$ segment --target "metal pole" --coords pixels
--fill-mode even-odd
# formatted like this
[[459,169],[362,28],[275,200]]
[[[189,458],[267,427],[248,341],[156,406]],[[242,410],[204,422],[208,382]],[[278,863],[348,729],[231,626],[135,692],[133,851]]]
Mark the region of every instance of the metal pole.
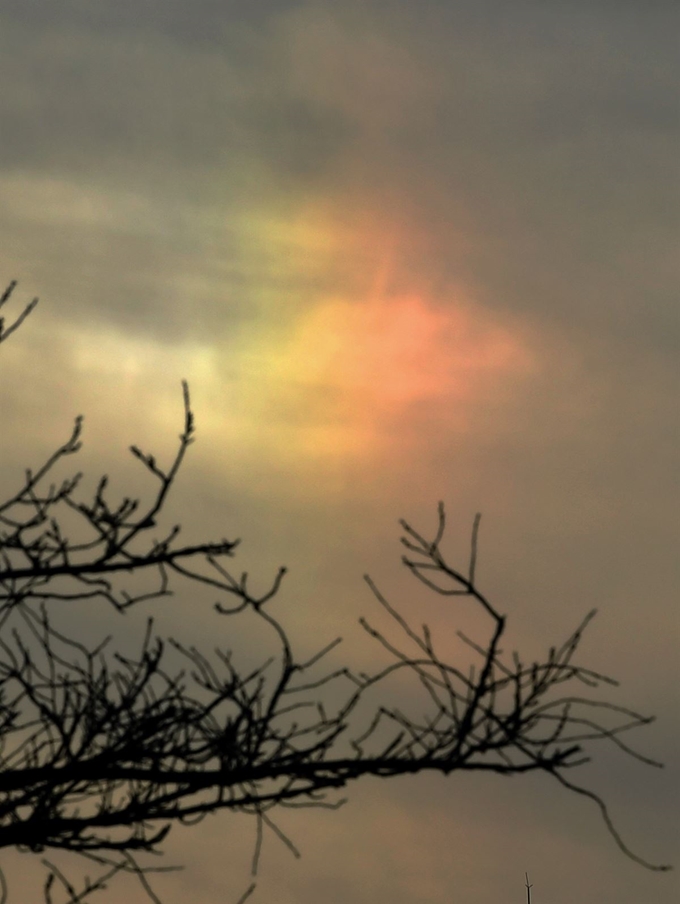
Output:
[[527,904],[531,904],[531,888],[534,886],[529,884],[528,879],[528,875],[529,874],[525,873],[525,879],[527,891]]

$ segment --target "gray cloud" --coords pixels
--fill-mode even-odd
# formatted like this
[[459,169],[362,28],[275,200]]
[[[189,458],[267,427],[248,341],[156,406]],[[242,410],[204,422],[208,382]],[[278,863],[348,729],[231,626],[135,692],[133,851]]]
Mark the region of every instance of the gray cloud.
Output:
[[[431,4],[413,15],[408,4],[392,20],[364,7],[254,5],[246,20],[216,4],[163,4],[163,14],[153,5],[71,4],[42,18],[30,4],[3,13],[2,81],[0,166],[7,173],[59,173],[84,185],[93,180],[146,195],[168,234],[167,199],[222,206],[225,215],[272,192],[305,193],[320,187],[405,217],[429,235],[403,268],[424,266],[436,282],[455,277],[486,285],[484,302],[555,320],[562,326],[607,327],[615,334],[667,348],[676,327],[674,243],[678,186],[675,59],[666,12],[640,19],[630,7],[613,18],[608,3],[571,9],[530,4],[464,6],[457,12]],[[154,250],[135,244],[153,269],[174,271],[178,245],[192,256],[187,230],[179,227]],[[446,237],[461,226],[470,239],[471,250],[461,254]],[[113,261],[117,244],[137,242],[120,236],[112,241]],[[21,210],[6,228],[20,228]],[[137,291],[148,290],[141,270]],[[70,244],[83,247],[74,230]]]
[[[73,415],[84,406],[91,467],[116,469],[128,443],[171,448],[178,378],[192,376],[199,435],[175,509],[191,536],[236,531],[247,540],[241,562],[258,575],[286,561],[292,570],[282,603],[301,639],[338,627],[369,664],[373,654],[356,641],[356,616],[374,612],[360,584],[364,569],[382,578],[419,625],[424,608],[399,574],[395,519],[402,514],[431,525],[435,498],[450,500],[459,551],[465,548],[468,514],[484,510],[482,578],[510,614],[518,646],[543,649],[571,629],[591,604],[602,608],[582,660],[627,680],[620,694],[663,717],[640,747],[672,761],[677,753],[677,565],[677,300],[678,154],[676,3],[581,0],[566,3],[448,2],[92,2],[5,2],[0,11],[0,241],[7,278],[20,277],[20,293],[42,295],[42,304],[0,354],[3,371],[3,482],[60,440]],[[265,859],[261,899],[304,904],[323,897],[328,876],[340,875],[337,899],[413,902],[419,880],[433,883],[432,901],[449,900],[451,888],[469,903],[520,895],[524,868],[546,871],[535,879],[542,900],[674,902],[677,878],[648,876],[623,860],[592,813],[540,784],[500,789],[464,779],[449,785],[418,783],[381,794],[354,788],[358,808],[315,824],[302,863]],[[259,376],[258,338],[265,334],[264,356],[320,298],[364,298],[369,274],[390,240],[396,234],[390,290],[422,293],[444,308],[462,292],[475,310],[519,330],[538,363],[529,375],[490,387],[461,418],[450,396],[415,403],[404,423],[394,418],[389,451],[367,462],[298,455],[293,442],[313,414],[332,420],[337,386],[312,385],[306,398],[279,373],[268,395]],[[595,775],[619,808],[621,826],[643,854],[673,857],[673,774],[604,768]],[[214,836],[204,900],[220,886],[225,846]],[[442,638],[458,623],[432,605]],[[343,236],[336,247],[324,247],[325,218]],[[388,861],[407,856],[408,837],[415,852],[397,876]],[[166,617],[180,627],[187,618],[179,604]],[[447,830],[429,840],[435,817]],[[445,832],[456,833],[457,860]]]

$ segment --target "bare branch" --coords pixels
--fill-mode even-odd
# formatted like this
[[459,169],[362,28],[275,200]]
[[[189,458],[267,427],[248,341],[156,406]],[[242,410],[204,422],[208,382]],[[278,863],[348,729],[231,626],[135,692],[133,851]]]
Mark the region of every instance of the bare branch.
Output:
[[[9,326],[5,326],[3,317],[0,317],[0,343],[7,339],[24,321],[38,304],[38,298],[34,298]],[[13,280],[9,284],[0,297],[0,310],[10,298],[17,285],[17,281]]]
[[[104,871],[78,889],[52,861],[46,859],[45,904],[58,886],[74,904],[106,888],[116,873],[135,873],[151,901],[159,902],[135,856],[158,853],[171,828],[226,809],[255,816],[257,829],[252,875],[256,874],[266,828],[299,857],[298,849],[272,818],[275,807],[339,807],[338,790],[363,776],[392,776],[424,772],[485,771],[506,775],[544,771],[570,790],[595,802],[612,837],[624,854],[649,869],[666,870],[633,853],[623,842],[601,797],[564,776],[590,760],[594,742],[607,741],[648,766],[661,765],[623,742],[620,736],[652,720],[618,703],[586,696],[616,681],[576,662],[579,645],[593,610],[564,642],[535,663],[502,654],[507,617],[480,591],[477,581],[479,514],[474,517],[467,572],[451,565],[442,549],[446,527],[446,509],[440,501],[432,540],[402,519],[403,564],[423,589],[483,613],[487,636],[475,641],[458,632],[476,660],[472,665],[442,659],[428,624],[417,631],[367,576],[368,587],[402,641],[362,617],[359,624],[389,655],[389,663],[368,675],[344,666],[325,671],[321,662],[340,642],[339,638],[300,660],[271,603],[287,571],[282,566],[264,593],[251,593],[248,574],[233,575],[224,561],[234,556],[238,539],[179,546],[180,525],[161,529],[163,512],[196,431],[188,386],[182,382],[183,427],[173,459],[164,467],[153,454],[131,447],[156,489],[147,505],[132,495],[112,502],[104,475],[90,498],[80,496],[81,474],[55,481],[56,468],[81,448],[82,418],[77,418],[70,436],[37,470],[27,470],[19,488],[0,507],[0,844],[29,852],[65,851],[93,861]],[[174,593],[176,582],[209,588],[219,596],[211,610],[224,617],[239,613],[267,628],[277,650],[246,671],[236,669],[231,648],[216,648],[213,655],[156,634],[149,618],[135,657],[115,651],[112,636],[90,645],[55,626],[55,616],[63,602],[105,600],[118,612]],[[380,692],[393,677],[408,679],[423,696],[423,712],[416,718],[380,701]],[[10,328],[0,332],[0,342],[33,310],[30,304]],[[153,577],[152,589],[136,586],[139,576]],[[6,882],[0,872],[0,904],[7,900]],[[242,904],[255,892],[254,881],[240,898]],[[0,300],[4,305],[15,286],[11,284]],[[180,661],[180,668],[170,662],[167,649]]]

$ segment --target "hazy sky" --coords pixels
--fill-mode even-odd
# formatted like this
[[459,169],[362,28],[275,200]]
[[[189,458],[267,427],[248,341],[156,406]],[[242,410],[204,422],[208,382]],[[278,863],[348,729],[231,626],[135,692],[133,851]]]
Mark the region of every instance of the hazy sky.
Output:
[[[342,655],[361,669],[377,654],[356,623],[362,613],[387,628],[361,577],[367,570],[417,626],[427,616],[443,646],[459,625],[455,609],[420,592],[399,565],[398,516],[431,530],[439,498],[449,506],[451,555],[463,562],[474,512],[483,512],[478,583],[509,618],[508,643],[535,657],[563,640],[593,605],[601,611],[583,642],[580,662],[622,680],[610,699],[660,717],[630,743],[668,765],[653,771],[602,744],[583,779],[602,792],[627,843],[650,861],[679,863],[680,759],[678,720],[678,466],[679,8],[676,0],[342,0],[313,2],[206,0],[0,0],[0,284],[19,279],[16,306],[40,295],[37,311],[0,351],[0,486],[7,489],[68,435],[73,415],[87,415],[82,466],[93,476],[107,469],[121,491],[138,476],[126,450],[132,442],[169,457],[182,422],[180,378],[189,379],[199,432],[167,518],[183,520],[189,538],[243,537],[241,564],[266,583],[281,562],[291,569],[275,609],[305,650],[343,635]],[[280,823],[303,853],[298,862],[273,835],[266,836],[256,904],[498,904],[524,901],[524,871],[534,884],[534,904],[670,904],[678,899],[678,874],[650,874],[619,853],[594,807],[541,776],[509,779],[458,774],[355,783],[343,811],[283,812]],[[247,816],[224,815],[172,834],[166,859],[187,869],[155,883],[166,904],[231,904],[247,886],[255,826]],[[180,594],[160,615],[166,629],[210,647],[229,624]],[[28,872],[29,859],[6,857],[6,865]],[[93,611],[89,631],[95,637],[104,617]],[[146,900],[130,885],[126,902]]]

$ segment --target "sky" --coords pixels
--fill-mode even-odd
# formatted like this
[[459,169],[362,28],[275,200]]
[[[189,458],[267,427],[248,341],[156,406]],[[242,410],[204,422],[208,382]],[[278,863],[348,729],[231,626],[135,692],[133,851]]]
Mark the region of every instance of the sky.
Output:
[[[431,532],[439,499],[447,504],[451,561],[464,562],[475,512],[482,512],[477,581],[508,619],[508,645],[536,658],[566,638],[591,608],[600,610],[582,642],[580,662],[621,680],[609,699],[659,717],[630,742],[667,766],[652,770],[601,743],[580,778],[602,793],[626,842],[648,861],[679,864],[680,754],[678,715],[678,417],[679,9],[671,0],[458,0],[291,1],[285,0],[65,0],[59,4],[0,0],[0,284],[18,279],[13,311],[39,295],[39,306],[0,350],[0,488],[7,492],[68,435],[75,414],[86,415],[81,465],[93,479],[106,470],[121,493],[143,481],[127,450],[132,442],[170,460],[182,422],[181,379],[189,381],[198,434],[169,505],[168,524],[181,519],[187,539],[242,537],[238,563],[265,586],[281,563],[289,569],[275,608],[303,652],[342,635],[345,663],[372,668],[380,655],[357,623],[362,614],[387,628],[362,576],[367,572],[415,626],[426,617],[444,648],[467,615],[417,587],[400,564],[399,517]],[[529,872],[534,904],[670,904],[679,895],[678,873],[651,873],[622,856],[593,806],[540,775],[509,778],[458,774],[356,782],[341,811],[285,811],[279,822],[303,854],[298,861],[273,835],[266,836],[254,904],[484,904],[525,901],[524,874]],[[255,828],[248,816],[226,814],[170,834],[165,862],[185,864],[184,871],[154,880],[163,903],[232,904],[247,887]],[[202,601],[179,595],[157,613],[164,631],[211,646],[226,627]],[[29,900],[38,873],[26,857],[2,854],[18,900]],[[137,886],[122,884],[105,899],[137,904],[145,899]],[[98,637],[108,616],[93,610],[84,623],[87,637]],[[129,638],[149,611],[125,622]]]

